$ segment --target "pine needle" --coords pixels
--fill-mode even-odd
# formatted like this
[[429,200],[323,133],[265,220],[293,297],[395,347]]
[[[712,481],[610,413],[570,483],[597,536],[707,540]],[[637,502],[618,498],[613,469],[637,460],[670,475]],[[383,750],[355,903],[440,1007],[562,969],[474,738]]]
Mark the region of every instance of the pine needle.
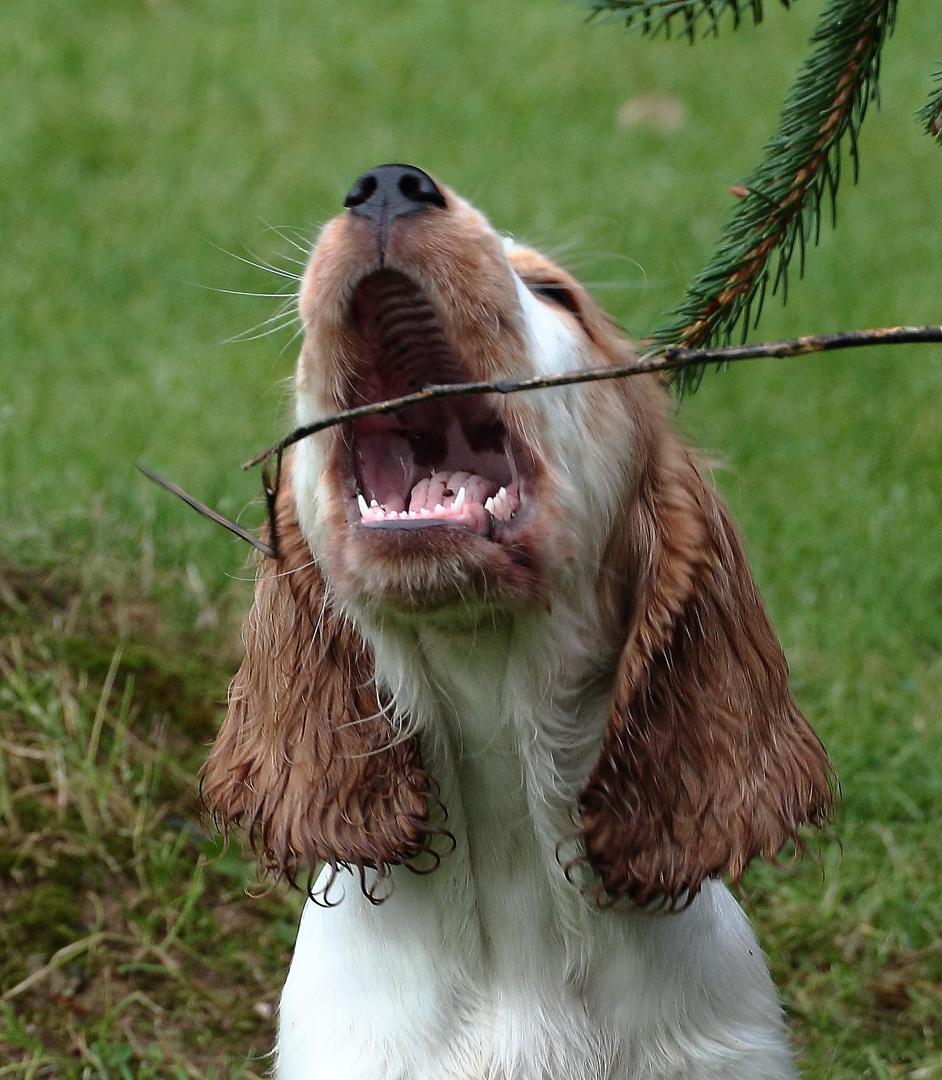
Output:
[[917,117],[923,125],[926,133],[942,146],[942,65],[932,74],[935,86],[930,95],[927,104],[917,113]]
[[[661,32],[669,38],[678,21],[681,25],[681,34],[694,42],[696,30],[706,22],[705,35],[717,35],[720,19],[727,14],[731,16],[734,30],[738,28],[745,12],[751,14],[754,25],[762,21],[763,13],[763,0],[581,0],[591,11],[593,17],[606,16],[623,19],[627,29],[638,29],[642,34],[654,36]],[[778,0],[786,8],[790,8],[792,0]]]

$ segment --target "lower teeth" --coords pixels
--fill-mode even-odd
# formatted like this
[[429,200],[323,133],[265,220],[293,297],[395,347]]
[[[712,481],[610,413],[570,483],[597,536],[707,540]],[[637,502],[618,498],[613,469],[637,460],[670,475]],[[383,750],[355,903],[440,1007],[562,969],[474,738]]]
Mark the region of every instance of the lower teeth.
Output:
[[[491,484],[480,476],[466,473],[435,474],[427,481],[423,481],[409,493],[408,498],[414,508],[401,510],[389,509],[372,499],[369,505],[362,493],[357,495],[357,504],[364,523],[405,520],[413,521],[428,520],[464,520],[472,524],[478,523],[480,518],[479,508],[487,512],[492,520],[507,522],[515,516],[517,499],[503,486],[494,494],[482,499],[484,493]],[[426,501],[430,504],[436,494],[439,500],[433,505],[423,505]],[[446,506],[445,498],[452,498]]]

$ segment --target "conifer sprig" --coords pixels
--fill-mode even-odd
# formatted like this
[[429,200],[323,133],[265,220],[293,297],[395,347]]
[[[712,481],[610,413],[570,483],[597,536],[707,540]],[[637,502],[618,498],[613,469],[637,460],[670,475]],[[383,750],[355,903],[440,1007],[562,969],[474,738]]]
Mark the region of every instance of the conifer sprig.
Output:
[[[869,104],[876,98],[881,50],[893,26],[897,0],[831,0],[812,39],[812,48],[786,101],[777,132],[766,148],[764,159],[742,186],[743,197],[712,259],[689,287],[684,301],[667,324],[654,331],[654,342],[664,346],[677,344],[691,349],[730,340],[738,327],[744,337],[757,320],[769,285],[786,297],[788,263],[797,252],[802,272],[806,245],[819,240],[821,200],[830,199],[833,220],[845,144],[857,179],[857,136]],[[681,391],[695,387],[703,371],[683,372],[677,381]]]
[[928,103],[917,113],[918,119],[923,123],[925,132],[942,145],[942,65],[933,73],[933,79],[936,85],[930,94]]
[[[706,19],[705,34],[718,32],[720,18],[728,12],[732,15],[733,27],[737,29],[745,12],[751,13],[754,23],[760,23],[763,15],[763,0],[582,0],[596,16],[604,14],[623,19],[628,29],[640,28],[640,33],[654,35],[662,31],[669,37],[678,21],[682,24],[681,33],[693,41],[697,27]],[[793,0],[778,0],[784,7],[789,8]]]

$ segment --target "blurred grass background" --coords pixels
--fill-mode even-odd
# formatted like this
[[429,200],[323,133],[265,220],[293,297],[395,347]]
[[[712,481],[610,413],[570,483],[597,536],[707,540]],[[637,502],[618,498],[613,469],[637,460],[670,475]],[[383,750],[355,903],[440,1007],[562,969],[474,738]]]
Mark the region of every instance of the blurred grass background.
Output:
[[[729,190],[759,158],[823,4],[768,5],[765,23],[690,45],[628,36],[616,25],[586,25],[579,5],[548,0],[366,0],[350,5],[311,0],[6,0],[0,9],[0,655],[4,769],[0,770],[1,1076],[251,1076],[263,1073],[276,990],[286,964],[297,903],[279,893],[260,903],[241,896],[247,873],[234,853],[220,863],[195,823],[193,780],[238,655],[237,620],[250,601],[245,547],[148,484],[130,465],[138,457],[231,517],[259,522],[258,479],[237,466],[287,429],[293,326],[253,340],[294,283],[260,264],[297,272],[303,249],[361,171],[384,160],[415,162],[470,198],[502,229],[550,250],[588,282],[607,309],[637,336],[653,328],[706,259],[734,202]],[[679,424],[721,464],[716,475],[744,530],[758,579],[786,648],[799,701],[830,749],[843,784],[843,809],[817,864],[754,870],[746,886],[808,1077],[942,1077],[942,418],[942,348],[922,347],[748,364],[707,378],[680,409]],[[936,0],[904,0],[883,62],[882,105],[863,127],[860,186],[843,181],[836,233],[826,229],[785,309],[771,298],[757,338],[942,319],[942,155],[913,122],[942,49]]]

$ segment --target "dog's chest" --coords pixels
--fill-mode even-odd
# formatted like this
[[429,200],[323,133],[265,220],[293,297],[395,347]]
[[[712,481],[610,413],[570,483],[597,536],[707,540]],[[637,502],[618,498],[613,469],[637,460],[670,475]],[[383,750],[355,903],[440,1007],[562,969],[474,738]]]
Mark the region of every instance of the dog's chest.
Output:
[[[286,1080],[342,1076],[347,1080],[573,1080],[610,1080],[614,1075],[615,1034],[585,998],[585,966],[568,952],[562,931],[545,899],[506,891],[498,904],[471,907],[476,885],[465,874],[442,868],[430,879],[418,879],[396,871],[394,896],[376,909],[354,893],[352,880],[343,901],[333,910],[307,906],[282,1000],[279,1045],[280,1077]],[[311,1070],[311,1055],[315,1048],[319,1066]]]
[[[571,693],[575,680],[555,662],[522,665],[519,643],[492,634],[486,648],[472,638],[459,647],[451,633],[440,647],[431,633],[397,649],[376,649],[378,674],[402,711],[416,717],[424,765],[436,780],[456,847],[425,877],[395,867],[390,898],[377,907],[361,894],[355,876],[345,874],[327,900],[337,906],[307,905],[281,1004],[277,1080],[651,1080],[780,1080],[792,1076],[774,993],[754,937],[733,899],[721,884],[708,882],[689,908],[669,916],[595,907],[566,878],[565,840],[576,830],[568,815],[586,763],[597,753],[604,695]],[[582,710],[563,707],[578,696]]]
[[538,909],[519,908],[495,941],[482,941],[479,921],[468,917],[466,883],[443,867],[427,880],[396,870],[394,896],[377,908],[362,896],[352,875],[344,877],[345,896],[334,892],[335,908],[307,904],[281,1003],[276,1080],[590,1080],[794,1080],[776,998],[754,936],[729,892],[719,883],[709,883],[688,910],[671,916],[593,912],[581,935],[541,921]]

